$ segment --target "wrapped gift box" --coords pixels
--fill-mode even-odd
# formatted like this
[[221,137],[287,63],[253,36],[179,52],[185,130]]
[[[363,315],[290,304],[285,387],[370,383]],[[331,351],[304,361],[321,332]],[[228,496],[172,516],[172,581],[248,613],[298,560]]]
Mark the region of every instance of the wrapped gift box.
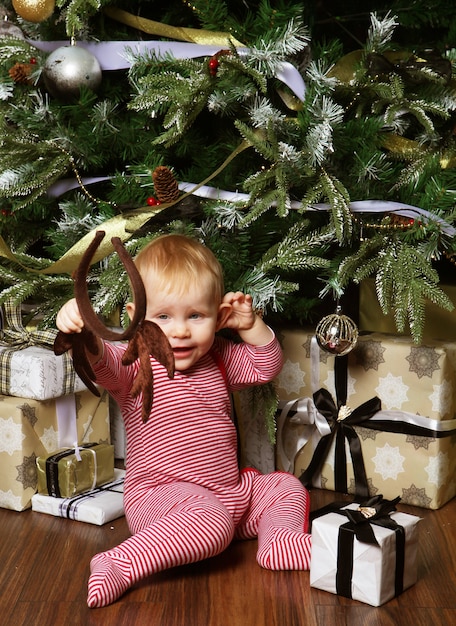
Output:
[[[396,324],[392,313],[384,315],[382,311],[376,293],[375,282],[372,278],[361,281],[359,293],[359,327],[361,331],[380,332],[390,334],[397,334]],[[456,341],[456,309],[449,311],[427,301],[425,309],[425,323],[423,329],[423,338],[424,342],[435,339],[440,339],[452,342]],[[456,307],[456,285],[439,285]],[[406,325],[405,332],[409,335],[409,329]]]
[[[389,499],[401,494],[402,502],[431,509],[438,509],[456,494],[456,344],[433,341],[417,347],[406,337],[373,333],[359,337],[357,347],[348,355],[347,398],[346,404],[353,410],[376,397],[381,401],[381,410],[367,422],[352,427],[360,441],[370,496],[381,493]],[[334,372],[336,357],[317,349],[316,356],[313,347],[313,334],[309,331],[293,330],[282,333],[282,341],[285,353],[285,365],[277,381],[278,390],[282,403],[300,399],[301,407],[297,414],[292,413],[297,407],[292,405],[289,415],[279,420],[278,430],[277,461],[278,466],[299,476],[307,469],[313,457],[315,449],[324,432],[318,432],[316,417],[321,417],[313,402],[313,393],[320,388],[325,389],[336,399]],[[314,486],[335,490],[335,441],[332,445],[313,482]],[[345,450],[347,463],[347,491],[355,494],[356,488],[350,452],[346,441]],[[376,420],[383,421],[384,427],[372,428]]]
[[57,333],[56,329],[39,330],[33,326],[24,328],[22,324],[21,307],[6,301],[4,305],[5,317],[5,327],[0,334],[0,395],[7,395],[38,400],[48,400],[79,391],[83,391],[87,388],[75,372],[70,355],[54,356],[53,345]]
[[266,399],[262,394],[262,387],[250,387],[233,393],[233,403],[239,437],[240,457],[240,464],[241,468],[252,467],[263,473],[268,473],[275,470],[275,447],[268,432],[266,415],[267,404],[270,400],[266,391]]
[[32,498],[32,511],[48,514],[73,520],[98,525],[102,525],[124,515],[123,496],[123,489],[125,470],[115,469],[113,481],[95,489],[71,498],[58,498],[37,493]]
[[4,346],[0,346],[0,359],[2,370],[9,370],[8,376],[4,377],[3,394],[8,395],[38,400],[47,400],[56,398],[71,392],[83,391],[87,388],[74,371],[71,359],[68,355],[55,356],[52,350],[36,346],[32,346],[19,350],[12,351]]
[[0,506],[18,511],[31,507],[31,498],[37,489],[37,474],[36,459],[61,447],[73,446],[76,438],[79,443],[110,443],[108,393],[102,390],[99,398],[87,390],[52,400],[39,401],[9,396],[0,396]]
[[65,448],[37,458],[37,485],[38,493],[57,497],[70,498],[83,492],[92,490],[112,480],[114,475],[114,446],[102,443],[100,444],[86,444],[81,447],[69,449]]
[[[312,548],[310,572],[310,583],[312,587],[347,597],[375,606],[380,606],[410,587],[417,581],[418,517],[398,512],[393,513],[389,516],[398,526],[397,530],[379,526],[374,523],[370,524],[376,540],[378,544],[364,543],[355,536],[354,527],[341,513],[331,512],[315,519],[312,523]],[[355,510],[359,505],[353,504],[344,508]]]

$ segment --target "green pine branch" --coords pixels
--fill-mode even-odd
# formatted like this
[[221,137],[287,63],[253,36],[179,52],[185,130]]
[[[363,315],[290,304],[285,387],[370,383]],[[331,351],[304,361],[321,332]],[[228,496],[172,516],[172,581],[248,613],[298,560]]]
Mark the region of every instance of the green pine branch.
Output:
[[336,238],[341,244],[346,243],[350,240],[353,232],[353,218],[349,207],[350,199],[349,193],[343,184],[336,178],[323,170],[318,179],[302,200],[302,210],[305,211],[319,200],[327,201],[329,204],[329,213]]
[[384,315],[393,312],[398,332],[405,332],[407,323],[413,338],[417,344],[421,341],[424,324],[425,306],[427,300],[449,311],[454,308],[452,302],[439,286],[439,276],[420,249],[406,243],[396,236],[388,236],[377,234],[362,243],[357,251],[345,259],[339,267],[338,276],[341,286],[346,285],[352,280],[357,283],[374,275],[378,300]]

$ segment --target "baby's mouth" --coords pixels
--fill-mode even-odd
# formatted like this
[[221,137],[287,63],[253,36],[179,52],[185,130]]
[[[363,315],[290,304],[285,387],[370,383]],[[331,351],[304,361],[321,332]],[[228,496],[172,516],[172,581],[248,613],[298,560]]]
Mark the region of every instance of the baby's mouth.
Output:
[[173,350],[174,355],[178,357],[180,356],[184,356],[191,353],[192,352],[192,348],[190,347],[174,347]]

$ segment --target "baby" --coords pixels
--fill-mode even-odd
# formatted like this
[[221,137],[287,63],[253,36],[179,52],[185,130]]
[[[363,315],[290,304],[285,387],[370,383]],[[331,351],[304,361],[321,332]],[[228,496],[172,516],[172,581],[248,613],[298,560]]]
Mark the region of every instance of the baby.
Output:
[[[138,581],[164,569],[201,560],[219,554],[235,539],[258,538],[257,560],[260,566],[273,570],[307,570],[310,562],[311,537],[308,533],[309,495],[297,478],[284,472],[261,473],[251,468],[238,470],[236,430],[230,415],[230,392],[272,380],[282,368],[282,353],[274,333],[253,310],[251,297],[240,292],[224,294],[222,269],[212,252],[197,240],[181,235],[165,235],[155,239],[138,254],[135,262],[145,286],[147,301],[146,319],[156,323],[168,338],[175,357],[175,377],[170,380],[164,367],[152,355],[150,360],[154,378],[153,406],[147,423],[141,420],[141,395],[133,398],[130,391],[139,367],[139,361],[125,367],[121,362],[126,345],[112,345],[98,338],[98,354],[87,354],[96,375],[96,382],[108,390],[120,406],[125,424],[127,441],[124,495],[125,513],[131,536],[118,546],[93,557],[88,585],[88,607],[100,607],[112,603]],[[57,327],[64,333],[79,333],[84,325],[73,298],[63,306],[57,317]],[[215,334],[224,327],[237,332],[241,341],[230,341]],[[127,310],[131,319],[135,309],[134,303],[127,303]]]

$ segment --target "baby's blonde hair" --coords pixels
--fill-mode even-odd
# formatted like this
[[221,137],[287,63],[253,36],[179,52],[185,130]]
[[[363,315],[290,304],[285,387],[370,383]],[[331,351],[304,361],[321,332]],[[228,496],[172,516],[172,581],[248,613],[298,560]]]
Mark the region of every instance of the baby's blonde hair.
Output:
[[136,256],[135,263],[144,282],[152,275],[157,284],[158,288],[181,294],[196,286],[204,285],[216,302],[221,302],[224,291],[223,271],[219,262],[211,250],[197,240],[188,236],[176,234],[170,234],[157,237],[144,247]]

